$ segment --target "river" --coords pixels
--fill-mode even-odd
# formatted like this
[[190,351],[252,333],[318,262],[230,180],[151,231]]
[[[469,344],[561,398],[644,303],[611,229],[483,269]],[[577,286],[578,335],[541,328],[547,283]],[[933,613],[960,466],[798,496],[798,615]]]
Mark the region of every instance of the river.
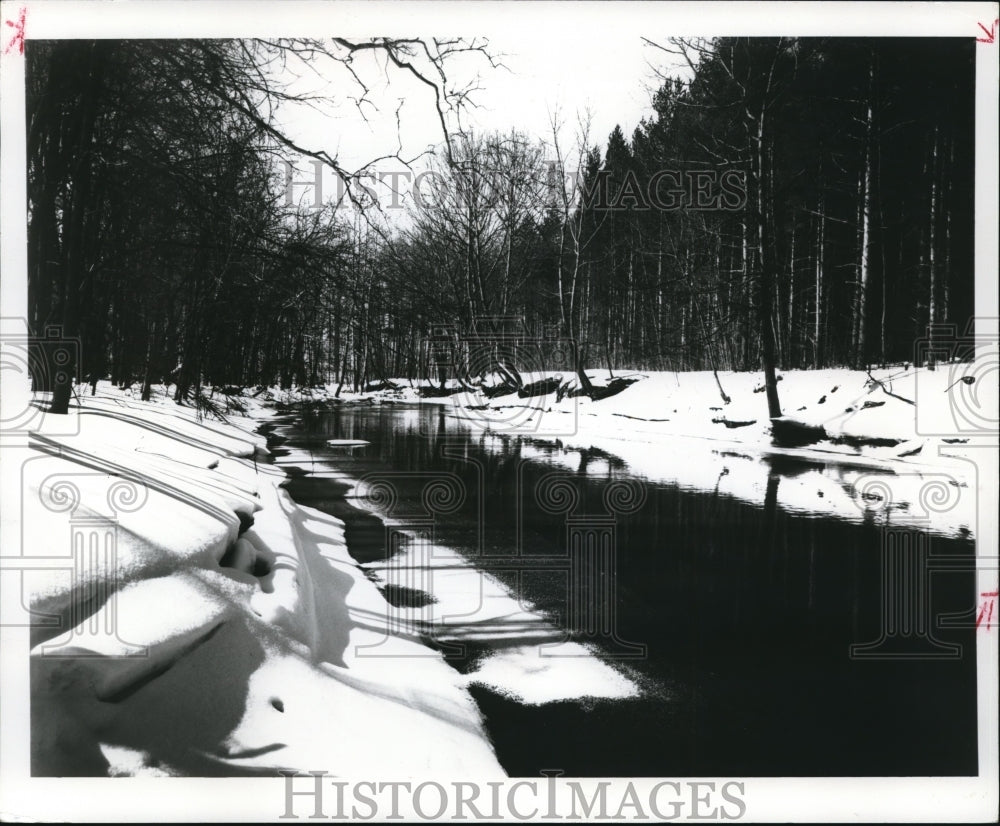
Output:
[[[350,553],[361,563],[375,564],[397,552],[382,512],[366,501],[348,497],[358,479],[390,479],[395,521],[433,532],[433,540],[485,569],[557,626],[574,628],[601,660],[639,687],[638,696],[610,699],[577,698],[530,705],[487,686],[471,686],[502,764],[511,776],[537,776],[541,770],[560,770],[571,776],[892,776],[976,774],[977,766],[976,665],[973,631],[940,627],[932,633],[945,645],[961,646],[961,654],[933,659],[855,658],[850,647],[880,638],[882,529],[873,524],[779,507],[778,486],[802,472],[802,466],[762,461],[767,488],[762,505],[711,489],[645,480],[612,455],[470,429],[436,406],[347,405],[335,411],[287,417],[278,431],[287,442],[273,450],[279,462],[291,447],[298,452],[287,487],[295,500],[343,519]],[[957,571],[933,577],[934,616],[970,610],[975,592],[972,573]],[[505,644],[469,636],[463,652],[448,659],[466,673]],[[926,536],[934,554],[969,558],[976,550],[969,537]],[[435,595],[400,587],[386,592],[397,605],[431,602]],[[368,446],[350,450],[326,447],[326,439],[364,439]],[[453,489],[428,501],[427,485],[436,480]],[[581,562],[575,570],[566,546],[575,540]]]

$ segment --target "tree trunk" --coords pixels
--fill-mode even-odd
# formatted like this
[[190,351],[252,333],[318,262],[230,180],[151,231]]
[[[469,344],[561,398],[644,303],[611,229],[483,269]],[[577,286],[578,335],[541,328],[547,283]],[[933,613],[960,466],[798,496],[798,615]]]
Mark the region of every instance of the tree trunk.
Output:
[[937,308],[936,297],[937,289],[935,251],[936,234],[937,188],[938,127],[935,126],[932,144],[929,176],[931,184],[928,229],[928,244],[927,249],[929,293],[928,300],[928,331],[932,338],[930,343],[928,359],[928,369],[935,369],[935,359],[934,355],[935,347],[933,339],[937,317]]
[[773,241],[767,219],[767,201],[770,193],[766,191],[767,176],[764,169],[765,143],[765,112],[763,108],[758,113],[756,142],[757,166],[755,172],[757,179],[757,196],[756,211],[759,272],[757,282],[758,287],[757,306],[761,338],[762,360],[769,417],[773,419],[782,416],[778,395],[775,365],[775,338],[772,317],[775,277],[771,256]]
[[148,334],[144,368],[144,375],[141,394],[141,401],[149,401],[151,397],[153,347],[153,343],[156,336],[156,324],[154,320]]
[[824,248],[825,244],[825,226],[824,201],[821,195],[818,206],[817,243],[815,265],[815,303],[813,368],[818,369],[821,364],[821,324],[822,316]]
[[937,277],[935,255],[937,202],[938,198],[937,185],[937,157],[938,153],[937,128],[935,126],[932,149],[930,168],[930,197],[928,245],[928,273],[929,287],[928,310],[928,325],[934,325],[937,320],[937,304],[936,300],[937,286]]
[[[947,182],[944,186],[945,190],[942,194],[945,219],[944,258],[941,285],[941,303],[939,316],[942,322],[948,322],[950,310],[951,254],[952,213],[953,207],[952,197],[953,187],[953,176],[949,174],[941,178]],[[954,139],[948,142],[949,150],[947,167],[950,174],[954,167]]]
[[[870,230],[872,167],[871,151],[873,108],[870,92],[868,99],[866,121],[864,159],[861,199],[861,232],[859,268],[856,308],[856,346],[854,360],[855,366],[859,367],[866,362],[867,354],[866,340],[867,303],[870,266]],[[870,68],[870,84],[873,83],[874,68]]]
[[794,362],[794,322],[795,300],[795,251],[796,231],[795,220],[793,215],[791,230],[791,237],[789,257],[789,283],[785,355],[786,361],[784,362],[786,369]]
[[[87,225],[86,216],[89,208],[93,174],[92,140],[97,116],[98,98],[103,76],[103,52],[99,43],[91,42],[87,47],[83,69],[87,74],[87,81],[83,87],[79,107],[79,120],[74,149],[75,153],[72,191],[68,212],[64,217],[63,300],[62,336],[70,340],[78,338],[80,330],[79,293],[87,263],[83,258]],[[70,356],[64,368],[67,380],[54,386],[50,412],[63,415],[68,412],[75,374],[78,369],[73,348],[67,348]]]

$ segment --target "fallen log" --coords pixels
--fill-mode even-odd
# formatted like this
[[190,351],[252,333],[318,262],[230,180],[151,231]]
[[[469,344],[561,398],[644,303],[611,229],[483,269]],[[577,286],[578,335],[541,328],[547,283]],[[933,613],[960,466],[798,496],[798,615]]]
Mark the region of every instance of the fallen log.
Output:
[[557,391],[562,381],[561,377],[550,377],[523,386],[517,391],[520,398],[526,398],[546,395]]

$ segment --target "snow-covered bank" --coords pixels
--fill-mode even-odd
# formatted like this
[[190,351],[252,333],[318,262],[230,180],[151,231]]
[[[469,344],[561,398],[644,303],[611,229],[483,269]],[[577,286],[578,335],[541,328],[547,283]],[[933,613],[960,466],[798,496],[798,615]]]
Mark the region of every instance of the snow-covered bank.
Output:
[[[524,704],[535,705],[561,701],[619,700],[640,695],[639,679],[622,665],[607,663],[593,647],[573,640],[559,624],[459,551],[436,542],[419,532],[391,527],[396,551],[389,559],[364,563],[363,567],[376,583],[396,593],[431,598],[426,604],[406,605],[402,599],[390,609],[391,622],[396,628],[432,635],[436,644],[457,662],[468,659],[472,662],[461,678],[463,684],[484,686]],[[364,481],[353,478],[311,451],[283,445],[279,464],[307,473],[311,478],[334,479],[350,486],[346,498],[388,524],[392,521],[374,504],[382,498]]]
[[[271,774],[278,768],[408,776],[502,775],[469,687],[483,685],[529,704],[585,697],[621,700],[645,691],[632,676],[564,638],[558,626],[453,550],[411,543],[388,562],[359,566],[348,554],[339,520],[293,502],[281,487],[283,466],[307,467],[316,477],[351,479],[307,450],[292,451],[270,465],[257,425],[272,415],[266,403],[332,397],[335,388],[307,393],[270,390],[232,400],[252,416],[233,415],[229,424],[202,418],[159,393],[150,404],[103,384],[66,417],[44,416],[22,459],[20,516],[26,604],[36,613],[32,641],[32,737],[34,772],[43,775]],[[477,432],[486,449],[504,450],[509,439],[521,436],[520,455],[590,474],[626,473],[651,481],[702,489],[793,511],[910,526],[957,535],[976,535],[976,467],[962,455],[990,432],[966,426],[996,416],[996,384],[992,376],[965,384],[961,364],[935,370],[785,372],[779,386],[785,415],[824,433],[813,445],[774,446],[759,375],[727,373],[702,373],[631,374],[634,383],[598,401],[571,394],[571,381],[536,397],[465,390],[454,395],[422,398],[415,387],[344,396],[344,403],[424,402],[440,405],[440,419]],[[435,604],[391,609],[375,583],[406,588],[414,570],[428,573]],[[460,674],[420,634],[432,622],[440,645],[467,643],[486,653]],[[561,644],[563,656],[539,658],[541,648]]]
[[38,775],[215,775],[272,773],[279,768],[400,777],[503,775],[462,676],[416,637],[388,628],[387,602],[347,552],[339,520],[293,502],[278,485],[285,478],[279,468],[259,462],[267,450],[252,420],[233,417],[231,424],[198,419],[194,410],[164,400],[143,403],[101,384],[95,397],[84,395],[69,417],[45,417],[23,460],[20,512],[23,556],[38,559],[24,575],[25,603],[36,613],[32,643],[32,771]]
[[[790,447],[774,444],[761,373],[713,372],[621,372],[616,375],[633,382],[616,394],[596,401],[572,394],[577,378],[561,375],[561,390],[531,397],[512,392],[499,395],[453,385],[454,395],[425,398],[413,383],[397,380],[396,387],[360,394],[341,393],[346,401],[374,403],[415,402],[443,405],[456,422],[496,438],[499,450],[506,436],[527,436],[560,451],[545,450],[545,460],[592,473],[609,472],[608,460],[649,481],[720,492],[763,506],[770,489],[778,507],[796,512],[925,529],[952,535],[977,535],[976,503],[978,443],[995,436],[998,418],[997,354],[995,345],[979,349],[975,362],[939,364],[934,370],[904,364],[868,372],[839,369],[786,371],[779,374],[778,388],[785,421],[795,424],[815,441]],[[592,370],[587,373],[598,387],[610,381],[607,371]],[[558,376],[551,372],[523,377],[527,383]],[[308,394],[319,401],[333,394],[333,387]]]

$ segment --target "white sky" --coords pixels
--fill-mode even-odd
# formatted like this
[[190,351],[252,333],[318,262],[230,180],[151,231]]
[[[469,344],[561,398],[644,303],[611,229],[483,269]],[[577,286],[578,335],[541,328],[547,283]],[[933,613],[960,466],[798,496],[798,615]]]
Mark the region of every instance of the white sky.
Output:
[[655,50],[643,46],[637,34],[613,33],[596,48],[567,33],[561,37],[554,37],[551,31],[536,30],[526,32],[514,42],[494,41],[492,46],[505,54],[504,63],[510,70],[491,71],[483,79],[484,93],[480,95],[484,109],[473,113],[483,128],[503,130],[515,126],[538,136],[549,138],[549,114],[558,109],[570,133],[575,132],[576,115],[590,109],[593,116],[591,143],[603,144],[617,122],[629,136],[643,115],[649,114],[649,94],[647,88],[653,77],[646,60],[658,60]]
[[[513,37],[507,34],[489,38],[488,50],[504,64],[494,69],[482,55],[466,55],[449,62],[449,80],[461,86],[479,79],[472,100],[476,105],[463,111],[461,125],[480,132],[517,130],[551,144],[551,116],[557,112],[562,123],[560,141],[564,155],[575,156],[579,118],[591,117],[589,144],[604,147],[610,131],[619,123],[627,138],[649,110],[650,90],[658,84],[649,62],[659,65],[662,54],[642,43],[637,32],[608,32],[598,49],[587,45],[570,31],[555,35],[548,29],[535,28]],[[306,72],[291,88],[332,97],[337,102],[323,105],[319,111],[301,106],[287,107],[279,116],[285,128],[309,149],[322,149],[337,157],[345,168],[354,169],[376,157],[394,152],[401,134],[403,156],[413,157],[442,138],[431,90],[390,66],[388,73],[371,59],[355,60],[355,69],[370,89],[369,97],[379,108],[364,107],[367,124],[351,97],[361,94],[358,85],[342,67],[328,62],[316,63],[316,73]],[[304,172],[298,179],[307,180],[312,168],[304,160],[296,165]],[[383,161],[376,168],[390,170],[399,167]],[[395,117],[401,99],[398,129]],[[300,195],[311,199],[304,187]]]

